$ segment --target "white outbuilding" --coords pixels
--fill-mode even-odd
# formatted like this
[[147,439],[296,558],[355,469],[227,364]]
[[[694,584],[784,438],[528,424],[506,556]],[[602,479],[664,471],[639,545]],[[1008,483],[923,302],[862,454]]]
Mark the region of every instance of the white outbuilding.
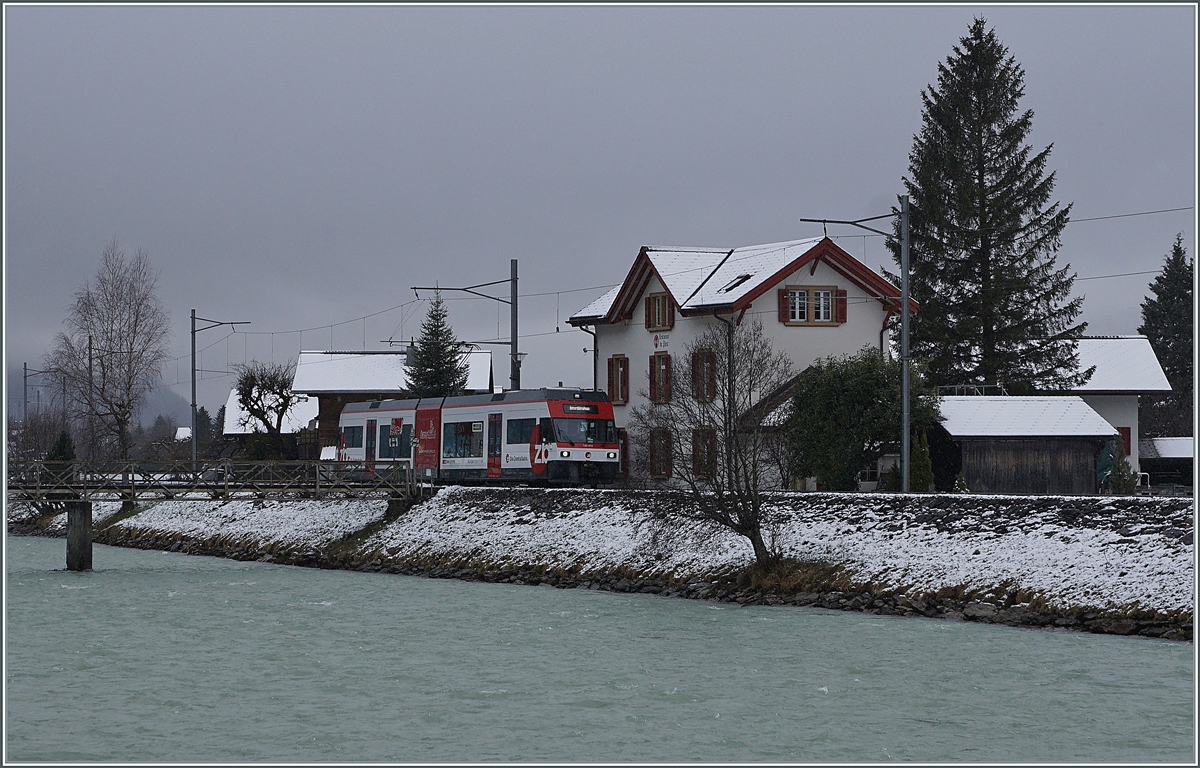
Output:
[[1071,390],[1112,425],[1120,433],[1124,449],[1134,470],[1140,472],[1139,397],[1143,395],[1170,392],[1171,387],[1146,336],[1100,336],[1080,338],[1078,346],[1079,371],[1095,369],[1086,383]]

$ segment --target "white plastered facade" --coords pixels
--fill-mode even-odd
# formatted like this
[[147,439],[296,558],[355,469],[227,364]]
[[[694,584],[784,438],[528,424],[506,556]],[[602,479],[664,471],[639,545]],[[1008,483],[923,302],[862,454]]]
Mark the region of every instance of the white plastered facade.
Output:
[[[808,263],[782,280],[772,284],[747,308],[742,323],[760,320],[775,350],[785,352],[792,361],[794,373],[798,373],[818,359],[834,355],[853,354],[865,346],[889,349],[889,336],[883,330],[886,314],[882,303],[824,262],[818,262],[814,272]],[[657,277],[651,277],[647,286],[637,298],[636,308],[630,319],[596,326],[597,337],[596,380],[602,389],[608,390],[608,358],[621,354],[629,359],[629,402],[613,406],[617,427],[626,427],[631,410],[647,401],[650,357],[657,352],[668,352],[672,357],[673,372],[690,363],[685,353],[690,344],[710,327],[724,325],[710,314],[685,316],[676,309],[674,327],[667,331],[648,331],[640,307],[648,295],[666,291]],[[846,291],[846,322],[792,325],[779,322],[777,291],[789,287],[831,288]],[[727,319],[737,319],[739,312],[722,315]],[[673,396],[687,396],[677,390]]]

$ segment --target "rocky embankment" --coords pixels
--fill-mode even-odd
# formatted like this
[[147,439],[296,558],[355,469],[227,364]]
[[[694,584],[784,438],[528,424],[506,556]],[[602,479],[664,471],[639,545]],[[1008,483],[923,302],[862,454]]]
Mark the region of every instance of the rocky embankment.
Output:
[[[657,492],[510,488],[447,488],[422,503],[334,500],[278,502],[239,500],[227,502],[163,501],[125,509],[116,504],[96,504],[96,542],[296,565],[496,582],[645,593],[760,605],[789,605],[1191,640],[1193,614],[1193,505],[1191,500],[1099,497],[907,496],[876,494],[773,494],[770,500],[770,539],[784,559],[773,569],[754,568],[748,543],[734,535],[662,526],[653,514],[687,500]],[[9,533],[62,535],[64,514],[52,507],[10,504]]]

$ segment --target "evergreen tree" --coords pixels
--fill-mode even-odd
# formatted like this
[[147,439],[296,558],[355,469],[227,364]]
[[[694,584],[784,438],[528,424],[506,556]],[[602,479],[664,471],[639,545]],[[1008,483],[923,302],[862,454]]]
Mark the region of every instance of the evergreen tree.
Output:
[[926,431],[922,430],[918,434],[916,440],[912,441],[910,456],[911,465],[910,474],[910,491],[917,493],[925,493],[934,489],[934,473]]
[[196,415],[196,433],[192,439],[196,441],[197,451],[201,452],[205,451],[211,439],[213,426],[212,418],[207,410],[204,406],[199,406]]
[[70,434],[66,429],[63,429],[49,451],[45,460],[49,462],[67,462],[74,461],[75,457],[75,446]]
[[1162,271],[1149,286],[1154,298],[1146,297],[1141,305],[1143,323],[1137,330],[1148,338],[1173,390],[1169,395],[1149,399],[1142,431],[1148,436],[1191,435],[1194,380],[1193,363],[1193,288],[1194,262],[1188,259],[1181,232],[1176,238],[1171,251],[1166,257]]
[[463,346],[456,337],[448,321],[448,313],[440,292],[436,292],[421,328],[421,334],[415,345],[415,353],[409,368],[409,396],[415,398],[454,396],[462,393],[467,383],[468,365],[463,353]]
[[[981,17],[976,19],[945,62],[939,65],[937,83],[923,91],[922,129],[915,137],[905,187],[910,199],[910,294],[921,305],[910,326],[911,354],[926,363],[931,385],[1003,382],[1010,392],[1064,388],[1085,380],[1090,371],[1077,372],[1076,343],[1087,323],[1073,323],[1081,312],[1082,298],[1069,299],[1075,277],[1069,264],[1057,269],[1054,258],[1072,206],[1050,203],[1056,174],[1045,172],[1052,144],[1036,154],[1026,141],[1032,127],[1032,110],[1017,111],[1024,92],[1024,71]],[[894,239],[888,242],[898,265],[900,261],[900,225],[897,219]]]
[[[803,477],[816,476],[824,491],[857,491],[859,471],[874,465],[884,454],[898,447],[902,427],[899,361],[884,358],[877,349],[865,347],[856,354],[819,359],[802,372],[796,379],[792,412],[785,427],[796,475]],[[924,390],[922,376],[915,370],[911,381],[912,409],[911,420],[915,429],[937,423],[940,417],[937,398]],[[915,462],[909,473],[913,490],[926,490],[916,484]],[[893,475],[899,483],[899,471]]]
[[1114,440],[1112,448],[1113,459],[1112,457],[1113,466],[1108,478],[1108,484],[1113,495],[1131,495],[1135,492],[1138,480],[1138,476],[1133,470],[1125,453],[1123,444],[1121,440]]

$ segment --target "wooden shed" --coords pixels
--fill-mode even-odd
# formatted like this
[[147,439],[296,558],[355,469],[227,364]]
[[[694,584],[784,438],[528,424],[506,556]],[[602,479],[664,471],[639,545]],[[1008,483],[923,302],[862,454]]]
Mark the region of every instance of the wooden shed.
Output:
[[1084,495],[1097,493],[1097,456],[1108,441],[1119,437],[1117,430],[1079,397],[955,396],[942,397],[941,409],[944,420],[930,437],[938,488],[949,489],[960,470],[971,493]]

